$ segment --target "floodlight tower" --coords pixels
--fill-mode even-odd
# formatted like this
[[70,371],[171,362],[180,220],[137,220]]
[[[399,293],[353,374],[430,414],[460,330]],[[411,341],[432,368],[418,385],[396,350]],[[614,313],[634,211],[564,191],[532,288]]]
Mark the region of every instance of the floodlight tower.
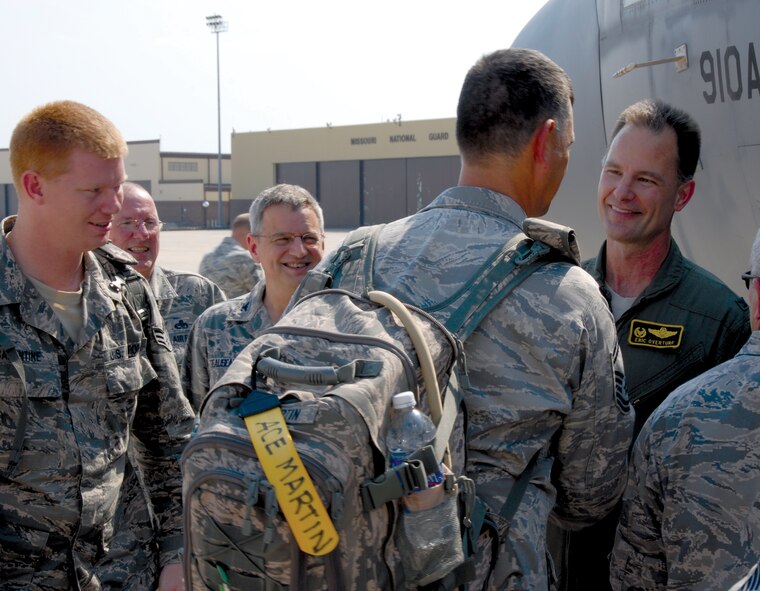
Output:
[[218,130],[218,225],[221,229],[223,225],[222,177],[222,159],[221,136],[221,115],[220,92],[220,63],[219,54],[219,33],[228,31],[228,23],[222,19],[221,15],[216,14],[206,17],[206,23],[212,33],[216,35],[217,80],[217,108]]

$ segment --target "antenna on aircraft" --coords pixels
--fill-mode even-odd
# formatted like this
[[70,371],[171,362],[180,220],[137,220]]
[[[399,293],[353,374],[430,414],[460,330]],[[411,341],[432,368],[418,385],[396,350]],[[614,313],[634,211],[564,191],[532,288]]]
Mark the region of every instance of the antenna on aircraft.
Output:
[[646,67],[662,64],[676,62],[676,72],[680,73],[684,71],[688,68],[688,59],[687,46],[686,44],[682,44],[674,50],[674,57],[666,58],[645,62],[628,64],[628,65],[617,71],[613,74],[613,78],[619,78],[637,68]]

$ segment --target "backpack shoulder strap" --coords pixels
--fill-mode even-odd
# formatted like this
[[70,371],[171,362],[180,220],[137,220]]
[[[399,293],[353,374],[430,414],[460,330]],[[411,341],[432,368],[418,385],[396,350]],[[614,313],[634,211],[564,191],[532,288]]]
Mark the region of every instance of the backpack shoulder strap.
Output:
[[112,280],[121,286],[123,295],[141,319],[144,332],[148,334],[147,330],[153,327],[153,321],[158,315],[157,310],[154,310],[155,301],[149,294],[149,287],[144,279],[132,266],[138,262],[127,253],[111,243],[109,243],[99,248],[94,250],[93,253],[101,264],[104,271]]
[[456,334],[463,341],[470,336],[484,318],[510,293],[541,266],[553,262],[564,261],[577,266],[581,260],[573,229],[555,223],[528,217],[523,224],[524,233],[519,233],[504,245],[495,256],[490,258],[475,275],[465,300],[459,304],[445,324],[448,329]]
[[[378,238],[386,224],[378,224],[378,225],[362,227],[350,233],[345,239],[336,256],[331,262],[329,272],[336,283],[342,279],[351,277],[353,279],[346,283],[341,283],[341,288],[363,296],[374,289],[374,263]],[[351,273],[355,268],[356,272]]]
[[341,245],[321,268],[309,271],[292,298],[290,303],[297,302],[305,296],[330,287],[344,278],[350,277],[351,281],[341,284],[341,288],[356,294],[364,296],[373,289],[374,265],[374,259],[378,237],[385,224],[361,227],[348,234],[344,239]]

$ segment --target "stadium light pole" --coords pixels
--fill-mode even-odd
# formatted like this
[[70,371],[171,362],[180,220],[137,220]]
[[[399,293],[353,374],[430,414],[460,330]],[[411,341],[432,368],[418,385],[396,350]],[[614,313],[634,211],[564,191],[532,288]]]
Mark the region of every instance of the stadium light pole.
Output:
[[222,159],[221,136],[221,114],[220,91],[220,75],[219,42],[219,33],[228,31],[228,23],[222,19],[221,15],[216,14],[211,16],[206,16],[206,23],[209,28],[216,36],[217,79],[217,100],[218,146],[218,225],[221,229],[223,225],[222,177]]

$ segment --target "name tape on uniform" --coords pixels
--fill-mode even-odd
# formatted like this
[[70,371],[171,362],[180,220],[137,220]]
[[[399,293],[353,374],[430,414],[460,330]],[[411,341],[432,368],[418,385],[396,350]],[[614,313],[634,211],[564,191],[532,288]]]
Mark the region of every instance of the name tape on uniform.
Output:
[[633,319],[630,326],[628,344],[634,346],[647,347],[661,349],[676,349],[680,347],[684,331],[684,326],[659,323],[637,319]]

